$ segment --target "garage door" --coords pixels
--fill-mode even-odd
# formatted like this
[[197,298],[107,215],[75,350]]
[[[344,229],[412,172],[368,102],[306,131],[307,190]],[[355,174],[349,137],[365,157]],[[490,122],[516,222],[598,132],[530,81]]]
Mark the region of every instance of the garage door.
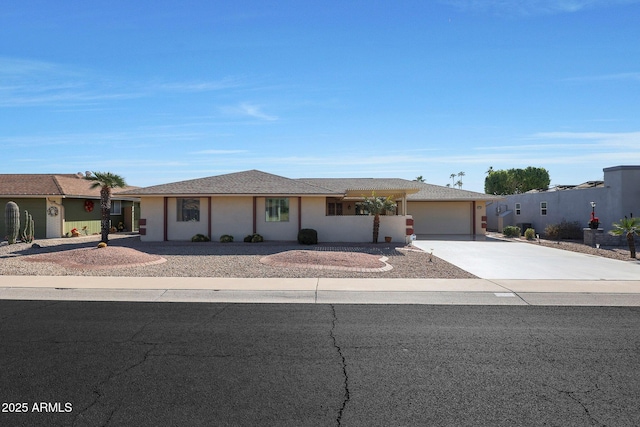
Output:
[[414,232],[419,235],[422,234],[441,235],[448,234],[472,234],[472,202],[409,202],[407,209],[409,214],[413,216],[414,222]]

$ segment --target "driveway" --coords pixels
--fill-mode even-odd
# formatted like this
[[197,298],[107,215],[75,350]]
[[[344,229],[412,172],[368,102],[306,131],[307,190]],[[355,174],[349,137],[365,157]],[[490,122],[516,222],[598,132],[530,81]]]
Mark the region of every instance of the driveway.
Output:
[[420,240],[414,241],[414,245],[428,252],[433,251],[433,255],[457,266],[483,279],[528,279],[591,280],[640,280],[640,261],[622,261],[546,247],[527,243],[488,239],[484,241]]

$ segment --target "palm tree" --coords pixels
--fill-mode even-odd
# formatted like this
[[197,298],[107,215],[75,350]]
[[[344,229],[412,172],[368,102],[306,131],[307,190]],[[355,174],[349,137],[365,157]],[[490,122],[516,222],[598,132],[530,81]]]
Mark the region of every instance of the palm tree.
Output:
[[640,221],[636,218],[628,218],[626,216],[617,223],[613,223],[613,229],[609,233],[609,234],[618,236],[625,235],[627,240],[631,258],[636,258],[636,250],[635,246],[634,235],[640,235]]
[[394,209],[397,205],[391,196],[386,197],[379,197],[375,196],[375,192],[372,192],[372,197],[365,197],[363,204],[365,209],[369,212],[370,215],[374,215],[373,228],[373,243],[377,243],[378,241],[380,221],[380,214],[390,210]]
[[109,172],[93,172],[92,174],[88,174],[84,178],[92,182],[91,189],[100,187],[101,203],[101,241],[108,244],[108,237],[110,226],[111,194],[113,188],[123,188],[127,185],[123,177]]
[[450,173],[450,178],[452,179],[452,183],[455,187],[454,179],[455,181],[456,175],[457,174],[453,173],[451,175]]

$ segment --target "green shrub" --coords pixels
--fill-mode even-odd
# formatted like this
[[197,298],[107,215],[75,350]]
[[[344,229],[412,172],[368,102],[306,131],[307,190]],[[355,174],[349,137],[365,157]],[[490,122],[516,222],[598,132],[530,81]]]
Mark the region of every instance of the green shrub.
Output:
[[228,243],[233,242],[234,239],[233,236],[224,234],[220,238],[220,242],[223,243]]
[[202,234],[195,234],[191,239],[192,242],[208,242],[210,241],[209,237]]
[[503,235],[506,237],[520,237],[521,235],[521,230],[519,227],[515,226],[507,226],[503,228]]
[[534,240],[535,238],[535,230],[532,228],[527,228],[525,231],[524,235],[527,240]]
[[260,234],[254,233],[254,234],[246,236],[244,239],[244,242],[252,243],[263,242],[264,240],[262,236]]
[[318,242],[317,231],[313,229],[301,229],[298,234],[297,239],[298,243],[308,245],[317,244]]

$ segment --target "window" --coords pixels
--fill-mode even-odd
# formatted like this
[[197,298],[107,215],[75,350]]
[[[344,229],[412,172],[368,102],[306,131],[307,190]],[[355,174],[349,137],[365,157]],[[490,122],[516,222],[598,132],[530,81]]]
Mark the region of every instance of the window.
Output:
[[200,222],[200,200],[191,198],[177,198],[177,222]]
[[111,209],[110,213],[113,215],[121,215],[122,213],[122,204],[120,200],[112,200],[111,203]]
[[289,198],[267,198],[265,202],[265,213],[267,222],[289,222]]
[[515,211],[516,215],[520,215],[521,213],[521,204],[519,203],[515,203]]
[[339,216],[343,215],[343,204],[341,203],[328,203],[327,208],[328,206],[327,215],[330,216]]
[[547,202],[541,202],[540,205],[540,213],[542,216],[546,216],[547,214]]

